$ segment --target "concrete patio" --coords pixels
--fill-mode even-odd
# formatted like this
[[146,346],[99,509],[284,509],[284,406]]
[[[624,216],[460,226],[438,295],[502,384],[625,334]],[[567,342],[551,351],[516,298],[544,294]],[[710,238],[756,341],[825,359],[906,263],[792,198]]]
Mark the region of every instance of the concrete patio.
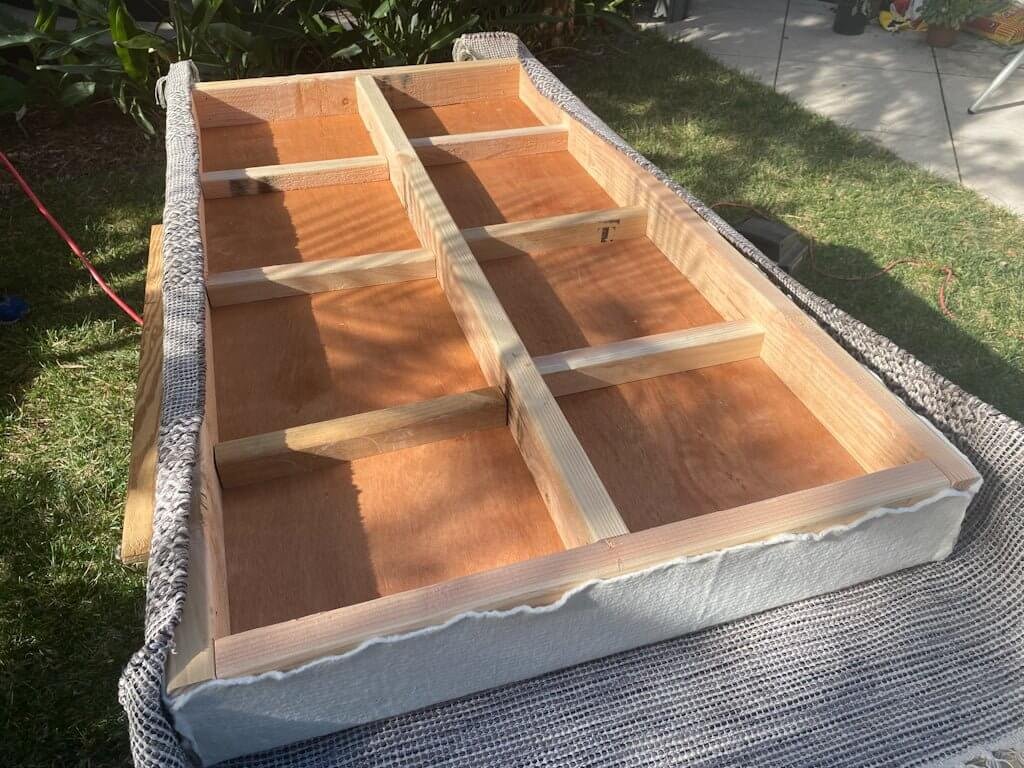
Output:
[[923,32],[888,33],[873,21],[862,36],[845,37],[832,32],[833,5],[819,0],[693,0],[689,19],[659,26],[668,37],[698,46],[727,66],[743,71],[819,113],[847,125],[906,159],[971,188],[1024,216],[1024,67],[987,101],[982,114],[968,115],[967,109],[1014,52],[964,32],[952,49],[932,49],[925,44]]

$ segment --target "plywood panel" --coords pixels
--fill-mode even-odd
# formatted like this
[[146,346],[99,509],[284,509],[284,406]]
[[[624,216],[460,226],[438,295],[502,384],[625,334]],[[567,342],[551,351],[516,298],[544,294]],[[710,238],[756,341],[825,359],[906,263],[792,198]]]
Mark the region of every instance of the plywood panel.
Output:
[[203,171],[211,171],[372,155],[375,151],[359,115],[326,115],[286,120],[204,128],[201,133]]
[[554,152],[524,157],[487,160],[433,167],[429,169],[430,176],[458,225],[463,228],[611,208],[617,206],[568,152]]
[[486,262],[481,266],[531,354],[536,356],[719,322],[721,317],[702,296],[647,239],[639,238],[600,245],[571,248]]
[[559,403],[632,532],[861,475],[860,467],[766,365],[758,358],[561,397]]
[[390,183],[383,181],[356,185],[343,185],[219,199],[205,201],[206,237],[209,271],[212,273],[306,261],[312,261],[419,248],[420,244]]
[[507,429],[499,428],[398,452],[363,459],[305,475],[224,491],[225,527],[232,631],[239,631],[436,583],[562,550],[561,544],[543,503]]
[[423,280],[306,296],[298,296],[213,309],[213,335],[221,441],[485,387],[486,382],[436,280]]
[[466,103],[402,110],[395,113],[399,122],[409,137],[413,138],[536,126],[542,124],[529,108],[519,99],[493,99]]

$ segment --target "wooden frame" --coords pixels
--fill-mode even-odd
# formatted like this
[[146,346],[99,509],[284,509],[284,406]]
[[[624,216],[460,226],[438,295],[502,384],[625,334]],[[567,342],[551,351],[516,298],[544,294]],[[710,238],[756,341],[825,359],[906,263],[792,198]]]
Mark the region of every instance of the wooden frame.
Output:
[[[968,489],[979,480],[976,469],[843,351],[671,190],[538,93],[516,60],[500,60],[197,85],[192,99],[205,157],[241,135],[287,149],[288,133],[311,121],[355,117],[374,155],[307,158],[307,141],[277,165],[202,172],[209,265],[207,368],[212,372],[203,437],[200,513],[192,523],[194,579],[170,672],[172,691],[205,679],[284,669],[353,647],[369,637],[421,629],[467,611],[544,604],[586,580],[624,574],[677,558],[798,531],[816,531],[849,522],[878,507],[917,501],[947,489]],[[294,499],[316,492],[318,474],[346,466],[373,479],[388,455],[403,457],[383,475],[399,487],[406,472],[437,460],[434,492],[471,483],[442,453],[478,438],[494,451],[505,427],[518,450],[530,494],[538,494],[553,533],[527,554],[280,621],[244,620],[246,608],[233,590],[231,546],[239,546],[239,500]],[[633,509],[626,475],[642,469],[618,458],[657,429],[642,414],[668,408],[687,408],[693,428],[657,440],[706,439],[711,448],[691,459],[731,479],[740,504],[694,499],[693,510],[664,508],[649,523]],[[813,452],[836,458],[776,481],[782,461],[736,479],[717,441],[742,447],[748,429],[786,433],[790,424],[757,415],[775,397],[799,433],[763,449],[795,451],[811,436]],[[242,269],[218,270],[213,251],[247,236],[229,217],[255,204],[252,227],[284,227],[271,246],[289,259]],[[322,231],[316,207],[356,185],[382,203],[353,213],[356,239],[388,244],[350,253],[338,230]],[[300,345],[314,332],[325,357],[315,373],[260,367],[262,333],[271,354]],[[358,391],[356,410],[342,412],[330,389],[339,382]],[[152,430],[137,414],[133,479]],[[152,414],[153,370],[145,365],[138,409]],[[332,366],[351,346],[372,351],[335,376]],[[387,488],[368,478],[359,489],[369,509]],[[377,340],[391,321],[429,325]],[[316,376],[322,379],[313,393],[289,401],[289,393]],[[146,513],[143,505],[129,503],[125,531]],[[608,423],[617,419],[626,438],[608,439]],[[480,186],[459,203],[458,184]],[[342,332],[348,340],[340,352],[328,347]],[[414,392],[393,383],[403,377],[418,383]],[[515,537],[512,519],[495,536]],[[562,186],[554,167],[576,175]],[[235,386],[217,408],[214,393]],[[518,194],[531,183],[538,194]]]

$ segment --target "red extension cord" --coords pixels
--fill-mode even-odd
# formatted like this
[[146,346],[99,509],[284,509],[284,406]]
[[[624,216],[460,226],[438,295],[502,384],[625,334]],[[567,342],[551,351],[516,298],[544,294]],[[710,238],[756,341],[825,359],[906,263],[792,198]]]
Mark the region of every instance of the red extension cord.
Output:
[[68,234],[37,196],[25,180],[10,161],[4,152],[0,150],[0,161],[14,178],[23,191],[35,205],[38,210],[51,226],[63,239],[102,290],[120,308],[139,326],[143,326],[143,319],[128,305],[123,301],[105,281],[78,245]]

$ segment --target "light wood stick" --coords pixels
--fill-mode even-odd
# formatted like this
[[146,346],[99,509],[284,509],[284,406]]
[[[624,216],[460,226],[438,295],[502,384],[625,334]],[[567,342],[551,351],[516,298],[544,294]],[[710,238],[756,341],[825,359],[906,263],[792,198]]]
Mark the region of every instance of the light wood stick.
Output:
[[504,395],[494,387],[437,398],[224,442],[217,445],[215,451],[218,473],[224,487],[234,487],[316,469],[341,461],[346,461],[447,439],[473,431],[506,425],[506,405]]
[[659,334],[539,357],[534,361],[554,395],[561,396],[623,383],[757,357],[760,351],[763,335],[759,326],[749,321],[735,321]]
[[643,207],[611,209],[491,225],[462,230],[463,236],[479,262],[527,253],[539,253],[563,248],[602,244],[619,240],[626,240],[645,236],[647,212]]
[[345,184],[353,184],[384,180],[388,178],[387,164],[383,157],[369,156],[227,170],[205,172],[200,176],[204,197],[210,199]]
[[418,138],[411,139],[410,143],[425,166],[431,166],[504,157],[532,155],[565,150],[568,146],[566,129],[561,126],[534,126],[530,127]]
[[211,274],[207,280],[207,292],[211,305],[216,307],[302,294],[309,294],[436,277],[434,257],[425,249],[386,252],[354,257],[279,265]]

